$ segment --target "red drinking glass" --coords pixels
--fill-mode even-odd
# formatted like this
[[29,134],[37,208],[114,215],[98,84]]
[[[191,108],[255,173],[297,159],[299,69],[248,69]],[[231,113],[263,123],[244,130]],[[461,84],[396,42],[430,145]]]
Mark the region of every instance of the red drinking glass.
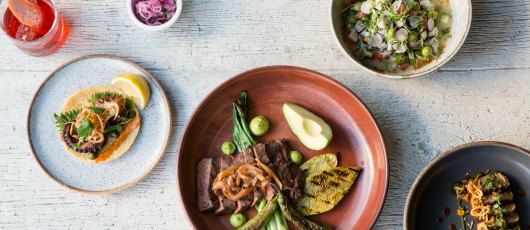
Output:
[[[65,40],[67,35],[67,30],[62,18],[56,8],[54,4],[53,0],[24,0],[34,2],[40,7],[40,11],[42,15],[42,25],[39,31],[35,32],[31,27],[23,24],[14,16],[8,5],[8,0],[0,0],[0,15],[2,15],[2,20],[0,20],[0,25],[5,32],[17,47],[25,53],[32,56],[45,56],[53,53],[60,48],[60,47]],[[18,0],[10,0],[14,2]]]

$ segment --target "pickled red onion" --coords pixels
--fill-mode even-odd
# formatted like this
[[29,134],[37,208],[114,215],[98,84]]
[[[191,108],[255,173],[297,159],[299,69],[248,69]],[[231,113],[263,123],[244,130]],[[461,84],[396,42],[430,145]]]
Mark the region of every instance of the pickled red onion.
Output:
[[135,13],[137,18],[144,23],[151,26],[160,25],[168,21],[172,18],[176,11],[176,5],[175,0],[139,0],[135,5]]

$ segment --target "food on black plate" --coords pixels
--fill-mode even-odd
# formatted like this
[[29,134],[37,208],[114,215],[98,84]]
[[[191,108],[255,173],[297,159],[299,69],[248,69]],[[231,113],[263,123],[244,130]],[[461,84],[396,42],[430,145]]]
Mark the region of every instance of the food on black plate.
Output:
[[[457,195],[459,202],[459,207],[457,214],[462,216],[462,225],[465,230],[466,226],[465,223],[466,221],[465,216],[468,214],[476,219],[476,225],[478,230],[507,229],[520,229],[519,221],[519,217],[516,204],[514,202],[514,195],[511,190],[510,183],[506,175],[500,172],[494,172],[488,171],[484,173],[478,173],[474,177],[457,182],[453,187]],[[463,206],[462,201],[468,203],[470,207]]]
[[79,91],[69,98],[60,114],[54,114],[56,124],[60,132],[60,138],[68,150],[76,157],[84,161],[96,163],[100,163],[110,161],[119,157],[129,150],[136,138],[139,132],[141,119],[132,99],[124,94],[118,89],[111,87],[102,86],[100,87],[93,87]]

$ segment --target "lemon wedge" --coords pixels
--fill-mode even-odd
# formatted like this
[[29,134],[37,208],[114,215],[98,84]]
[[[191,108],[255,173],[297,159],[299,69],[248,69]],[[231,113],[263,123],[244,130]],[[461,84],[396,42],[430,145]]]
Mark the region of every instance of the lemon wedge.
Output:
[[150,98],[151,91],[149,85],[145,79],[141,76],[136,74],[122,74],[115,78],[111,81],[112,85],[121,90],[126,94],[131,97],[132,97],[133,101],[139,108],[143,110],[146,106]]

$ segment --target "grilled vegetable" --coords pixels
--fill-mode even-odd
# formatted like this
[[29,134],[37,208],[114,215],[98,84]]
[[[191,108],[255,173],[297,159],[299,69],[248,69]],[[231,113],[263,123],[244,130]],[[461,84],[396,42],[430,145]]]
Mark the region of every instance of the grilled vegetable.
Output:
[[296,207],[299,212],[304,215],[314,215],[329,211],[337,205],[349,190],[355,181],[361,169],[360,167],[336,167],[322,171],[319,173],[313,174],[306,178],[306,181],[304,189],[304,195],[296,202]]
[[305,177],[306,177],[312,174],[322,172],[322,171],[330,169],[337,166],[338,164],[337,156],[336,155],[332,153],[327,153],[329,154],[324,154],[316,156],[307,161],[300,166],[300,168],[303,172]]
[[331,229],[330,227],[313,222],[303,216],[294,209],[292,208],[287,199],[283,194],[279,193],[278,196],[278,204],[282,212],[286,219],[300,229],[309,230],[326,230]]
[[240,97],[241,98],[233,103],[233,118],[234,128],[233,130],[234,142],[238,150],[241,151],[249,147],[256,145],[257,143],[253,138],[250,131],[246,121],[247,111],[247,97],[248,95],[246,91],[242,91]]
[[278,196],[268,201],[267,202],[264,208],[255,216],[238,229],[239,230],[260,230],[265,227],[265,226],[267,222],[273,215],[275,208],[276,210],[277,204]]

